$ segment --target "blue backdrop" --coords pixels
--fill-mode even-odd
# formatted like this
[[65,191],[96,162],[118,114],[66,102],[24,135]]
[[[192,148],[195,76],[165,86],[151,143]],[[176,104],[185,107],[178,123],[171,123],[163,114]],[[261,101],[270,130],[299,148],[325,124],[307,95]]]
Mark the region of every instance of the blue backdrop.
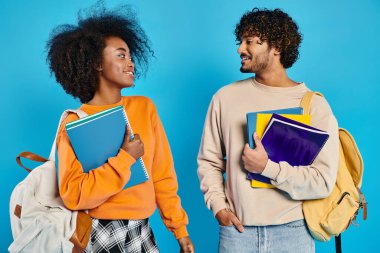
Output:
[[[375,236],[380,221],[378,200],[376,152],[380,138],[377,130],[379,105],[375,102],[379,99],[380,76],[376,66],[380,58],[380,36],[378,32],[380,25],[380,3],[375,0],[349,1],[248,1],[244,0],[226,1],[189,1],[147,0],[143,1],[128,1],[135,9],[142,24],[151,40],[156,56],[146,77],[138,81],[136,87],[124,91],[124,95],[138,94],[148,96],[155,102],[166,130],[174,156],[179,184],[179,194],[190,221],[188,229],[198,252],[217,252],[218,236],[218,226],[211,212],[206,209],[196,173],[197,166],[196,161],[205,115],[212,95],[221,87],[232,82],[250,76],[239,72],[240,61],[233,35],[234,26],[244,12],[254,7],[281,8],[292,16],[297,21],[304,36],[299,60],[289,71],[290,77],[297,81],[304,81],[310,88],[323,92],[335,113],[340,125],[350,130],[355,137],[364,159],[365,167],[363,190],[369,202],[369,219],[363,223],[359,217],[360,227],[351,226],[342,238],[345,252],[373,252],[380,252],[380,248]],[[75,108],[80,105],[64,92],[50,75],[45,61],[46,53],[44,46],[53,27],[59,24],[76,22],[76,11],[94,4],[94,0],[39,1],[16,0],[10,1],[0,0],[1,57],[0,64],[1,90],[0,94],[1,116],[0,133],[1,137],[0,222],[0,251],[5,252],[12,240],[9,219],[9,197],[14,186],[28,174],[15,164],[15,157],[19,152],[27,150],[43,155],[48,156],[60,113],[66,108]],[[164,226],[157,212],[150,218],[161,252],[178,252],[177,242]],[[333,242],[317,244],[317,252],[333,252]],[[113,7],[121,1],[107,1],[107,6]]]

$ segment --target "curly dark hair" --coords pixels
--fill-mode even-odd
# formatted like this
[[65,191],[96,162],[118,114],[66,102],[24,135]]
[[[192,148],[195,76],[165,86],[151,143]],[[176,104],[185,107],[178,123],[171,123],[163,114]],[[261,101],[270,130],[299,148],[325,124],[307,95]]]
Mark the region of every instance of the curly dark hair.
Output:
[[276,48],[281,52],[280,56],[280,60],[284,68],[289,68],[295,63],[299,56],[299,46],[302,40],[302,35],[298,30],[298,26],[288,14],[279,9],[270,10],[254,8],[252,11],[249,11],[244,14],[236,26],[235,31],[236,41],[240,42],[241,38],[244,36],[258,36],[262,41],[266,41],[269,45],[270,48]]
[[[118,37],[125,41],[129,48],[131,56],[135,64],[135,75],[138,77],[147,71],[150,56],[154,56],[150,43],[145,33],[138,23],[133,12],[130,7],[126,5],[120,6],[114,10],[108,10],[98,1],[97,5],[78,13],[78,25],[63,24],[55,28],[51,34],[46,46],[48,51],[47,60],[51,73],[54,73],[57,82],[60,83],[64,90],[75,98],[79,98],[82,103],[87,103],[93,98],[99,83],[98,73],[96,69],[101,63],[103,50],[105,47],[105,39],[113,36]],[[81,15],[86,11],[85,18]]]

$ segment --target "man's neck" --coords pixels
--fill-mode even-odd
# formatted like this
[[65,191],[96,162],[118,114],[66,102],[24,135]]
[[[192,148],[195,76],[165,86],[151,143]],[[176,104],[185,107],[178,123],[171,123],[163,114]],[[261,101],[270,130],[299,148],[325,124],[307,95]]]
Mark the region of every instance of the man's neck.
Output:
[[255,73],[255,80],[262,84],[269,86],[276,87],[290,87],[298,85],[298,83],[294,81],[289,78],[286,72],[286,69],[279,69],[273,70],[273,69],[269,71],[264,71],[260,73]]

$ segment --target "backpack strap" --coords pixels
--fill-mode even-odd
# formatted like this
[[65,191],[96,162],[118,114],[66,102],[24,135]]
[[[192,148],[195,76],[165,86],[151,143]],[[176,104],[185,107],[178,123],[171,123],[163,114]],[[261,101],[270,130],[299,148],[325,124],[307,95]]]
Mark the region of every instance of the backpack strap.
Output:
[[22,164],[21,158],[23,158],[38,162],[46,162],[50,160],[51,161],[55,161],[55,155],[57,147],[56,146],[56,141],[60,126],[69,114],[69,113],[73,113],[77,114],[79,118],[82,118],[87,116],[87,115],[84,111],[80,110],[66,109],[62,114],[60,118],[58,126],[53,144],[51,150],[50,154],[48,159],[31,152],[27,151],[20,153],[16,158],[16,162],[23,168],[28,172],[29,172],[33,171]]
[[28,151],[26,151],[21,153],[16,157],[16,163],[17,161],[18,165],[25,169],[27,172],[31,172],[31,169],[28,168],[22,164],[21,159],[21,158],[25,158],[33,161],[40,162],[46,162],[49,160],[43,157]]
[[299,106],[303,108],[303,114],[310,114],[311,104],[312,98],[314,94],[323,97],[323,94],[319,92],[307,91],[304,95]]
[[88,115],[83,111],[81,110],[66,109],[62,114],[57,128],[56,133],[54,140],[49,157],[50,162],[51,161],[55,161],[55,154],[57,149],[56,145],[56,141],[61,124],[66,118],[69,114],[70,112],[73,113],[77,114],[79,118],[82,118]]
[[341,234],[339,234],[339,235],[335,237],[335,245],[336,251],[334,252],[338,253],[342,253],[342,248],[341,244],[342,246],[341,239]]
[[363,220],[366,220],[367,218],[367,203],[364,197],[364,195],[359,188],[358,186],[357,188],[360,198],[360,207],[362,207],[363,211]]

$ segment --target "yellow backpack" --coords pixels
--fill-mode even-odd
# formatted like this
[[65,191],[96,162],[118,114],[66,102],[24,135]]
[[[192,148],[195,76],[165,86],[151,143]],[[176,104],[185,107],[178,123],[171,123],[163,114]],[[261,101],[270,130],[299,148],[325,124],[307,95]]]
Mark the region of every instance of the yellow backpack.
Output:
[[[337,241],[337,248],[340,248],[340,234],[347,229],[352,222],[356,220],[359,210],[363,208],[363,220],[366,220],[367,212],[366,202],[363,195],[360,190],[362,183],[363,169],[363,163],[362,158],[354,139],[348,131],[339,127],[339,138],[340,142],[339,151],[339,165],[336,183],[332,192],[326,199],[307,200],[303,202],[303,211],[308,228],[312,236],[319,241],[328,241],[333,236],[338,237]],[[301,104],[304,114],[310,114],[311,101],[314,94],[324,96],[320,93],[316,92],[307,92],[302,99]]]

